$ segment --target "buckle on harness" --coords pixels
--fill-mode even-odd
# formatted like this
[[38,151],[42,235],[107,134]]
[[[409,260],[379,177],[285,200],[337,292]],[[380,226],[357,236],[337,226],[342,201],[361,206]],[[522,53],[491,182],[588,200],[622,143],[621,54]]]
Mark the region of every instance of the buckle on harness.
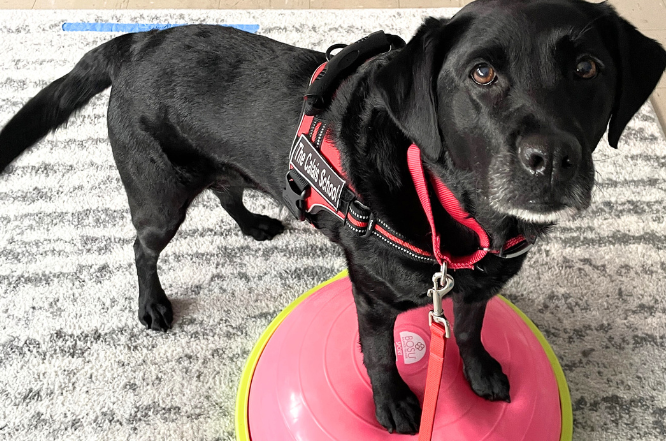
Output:
[[500,250],[498,256],[501,258],[509,259],[517,257],[522,255],[528,252],[532,248],[534,244],[529,242],[525,240],[517,245],[506,250],[504,249]]
[[283,201],[291,214],[295,216],[298,221],[305,221],[305,195],[308,185],[299,185],[299,179],[292,176],[292,169],[285,175],[285,183],[282,194]]
[[363,233],[362,237],[366,238],[371,236],[373,230],[376,223],[376,217],[375,215],[372,211],[369,216],[367,228],[365,232]]
[[495,253],[499,258],[509,259],[513,258],[518,257],[528,252],[534,245],[534,240],[524,239],[517,244],[507,249],[503,248],[498,251],[490,248],[481,248],[481,250],[492,253]]

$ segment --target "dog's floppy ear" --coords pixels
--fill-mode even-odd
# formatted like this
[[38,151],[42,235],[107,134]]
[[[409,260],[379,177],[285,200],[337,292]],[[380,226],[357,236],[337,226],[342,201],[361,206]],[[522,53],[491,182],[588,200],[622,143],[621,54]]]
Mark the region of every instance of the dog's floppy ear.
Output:
[[447,46],[445,40],[448,20],[428,18],[407,45],[376,73],[374,80],[382,101],[391,117],[405,135],[418,146],[426,157],[434,161],[441,155],[442,142],[438,127],[437,110],[436,83],[438,74],[443,62]]
[[633,116],[648,98],[656,86],[666,66],[666,52],[658,42],[647,37],[641,33],[632,25],[612,10],[616,43],[615,60],[618,72],[615,100],[609,125],[608,140],[612,147],[617,148],[619,139],[623,131]]

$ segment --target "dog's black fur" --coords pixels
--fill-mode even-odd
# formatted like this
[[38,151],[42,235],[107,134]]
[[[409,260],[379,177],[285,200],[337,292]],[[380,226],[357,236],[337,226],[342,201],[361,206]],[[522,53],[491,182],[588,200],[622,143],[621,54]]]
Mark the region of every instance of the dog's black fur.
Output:
[[[543,234],[559,214],[588,207],[594,179],[592,153],[609,123],[609,143],[615,147],[626,124],[652,92],[666,65],[665,50],[618,16],[611,7],[574,0],[483,0],[470,4],[451,20],[428,19],[405,48],[372,59],[341,85],[324,117],[330,121],[346,174],[364,202],[378,216],[424,249],[431,246],[429,227],[406,166],[406,150],[413,140],[421,149],[425,166],[445,183],[490,235],[495,249],[518,233],[533,237]],[[112,85],[107,125],[114,155],[128,198],[137,238],[134,246],[139,283],[139,320],[150,329],[168,330],[173,312],[156,273],[157,259],[184,220],[189,203],[204,189],[211,189],[245,234],[260,240],[270,239],[284,229],[280,221],[248,212],[241,201],[244,188],[256,188],[279,200],[293,135],[299,120],[302,98],[312,72],[326,59],[323,54],[222,27],[188,26],[164,31],[123,35],[87,53],[69,74],[53,83],[28,102],[0,133],[0,170],[104,89]],[[357,305],[362,351],[373,389],[378,421],[391,432],[414,433],[419,429],[420,403],[396,371],[392,329],[398,313],[429,303],[426,293],[436,266],[411,260],[377,239],[358,237],[328,213],[320,213],[311,220],[324,234],[344,249]],[[520,268],[525,258],[505,259],[489,254],[472,270],[456,270],[453,294],[456,336],[466,376],[474,392],[488,399],[510,401],[509,383],[500,366],[485,350],[479,338],[486,304]],[[477,237],[436,205],[435,216],[444,247],[456,255],[468,255],[478,248]],[[487,87],[475,83],[470,75],[482,63],[494,67],[498,78]],[[591,59],[600,71],[587,80],[575,74],[577,67],[589,68]]]

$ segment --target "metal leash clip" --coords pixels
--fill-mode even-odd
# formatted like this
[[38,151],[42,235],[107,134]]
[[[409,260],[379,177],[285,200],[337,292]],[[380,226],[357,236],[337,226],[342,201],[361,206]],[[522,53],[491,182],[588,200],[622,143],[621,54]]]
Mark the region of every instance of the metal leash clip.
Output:
[[433,321],[444,326],[446,332],[445,337],[450,338],[450,325],[443,312],[442,303],[442,298],[454,288],[454,280],[452,276],[447,273],[447,266],[445,262],[442,265],[441,271],[435,273],[432,278],[434,287],[428,290],[427,295],[433,298],[433,303],[434,309],[429,314],[429,325],[432,325]]

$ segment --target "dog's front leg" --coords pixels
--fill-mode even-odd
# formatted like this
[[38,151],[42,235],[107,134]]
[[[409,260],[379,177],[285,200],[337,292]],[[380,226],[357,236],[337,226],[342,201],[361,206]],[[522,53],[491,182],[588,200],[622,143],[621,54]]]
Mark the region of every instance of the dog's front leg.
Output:
[[393,333],[394,323],[400,311],[392,307],[382,299],[392,298],[388,287],[382,282],[373,278],[363,271],[350,269],[353,290],[358,317],[360,341],[364,361],[372,386],[377,421],[390,432],[409,434],[417,433],[419,429],[421,410],[418,399],[401,377],[397,368]]
[[508,377],[503,373],[501,365],[487,352],[481,341],[481,331],[488,299],[471,303],[465,302],[465,296],[461,293],[453,293],[455,323],[453,328],[456,340],[463,363],[463,371],[473,391],[478,395],[491,401],[510,401]]

